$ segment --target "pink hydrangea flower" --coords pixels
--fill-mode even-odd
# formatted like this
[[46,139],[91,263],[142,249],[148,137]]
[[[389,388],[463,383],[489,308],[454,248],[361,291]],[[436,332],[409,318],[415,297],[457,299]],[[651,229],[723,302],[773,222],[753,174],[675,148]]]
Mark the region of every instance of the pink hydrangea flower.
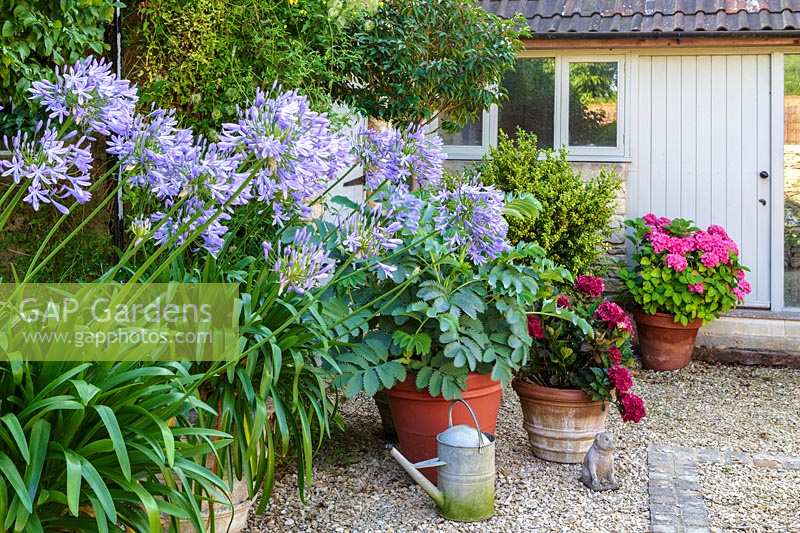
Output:
[[658,230],[652,230],[645,236],[650,242],[653,249],[654,253],[658,254],[662,252],[667,249],[671,242],[671,237],[665,233]]
[[620,349],[616,346],[611,346],[608,351],[610,359],[614,365],[620,365],[622,361],[622,353]]
[[528,315],[527,322],[529,334],[535,339],[540,340],[544,339],[545,336],[543,327],[540,319],[533,315]]
[[606,371],[607,372],[609,379],[615,388],[621,393],[626,393],[633,387],[633,381],[631,373],[628,368],[621,366],[614,366]]
[[583,275],[579,275],[576,280],[575,285],[575,289],[593,298],[599,298],[603,293],[605,289],[604,282],[601,278],[593,276]]
[[615,303],[609,300],[605,300],[595,311],[594,316],[606,323],[607,327],[612,328],[620,328],[633,334],[633,327],[631,319],[621,307]]
[[665,264],[677,272],[683,272],[687,268],[688,264],[686,257],[683,255],[675,253],[671,253],[666,256],[665,260]]
[[700,294],[704,294],[705,288],[704,289],[704,285],[701,281],[700,283],[690,284],[688,286],[688,290],[695,293]]
[[632,422],[637,423],[646,416],[646,411],[643,400],[633,393],[626,392],[624,393],[620,393],[619,398],[622,420],[626,422]]
[[659,229],[659,230],[668,225],[672,222],[670,218],[664,217],[658,217],[653,213],[649,213],[643,216],[644,223],[652,228]]
[[705,252],[701,257],[702,264],[708,268],[714,268],[719,265],[721,261],[719,257],[716,253],[710,252]]
[[571,305],[569,296],[565,295],[566,294],[562,294],[558,296],[557,301],[557,306],[563,308],[570,308],[570,304]]

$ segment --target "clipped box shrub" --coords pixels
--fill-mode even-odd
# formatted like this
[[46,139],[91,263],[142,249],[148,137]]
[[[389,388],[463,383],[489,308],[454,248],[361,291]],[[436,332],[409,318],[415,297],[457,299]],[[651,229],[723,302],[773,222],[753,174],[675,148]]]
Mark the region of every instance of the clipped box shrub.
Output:
[[509,238],[514,243],[522,241],[535,242],[542,246],[550,258],[577,273],[598,271],[600,257],[609,247],[608,240],[612,232],[611,221],[614,214],[614,204],[622,185],[618,176],[610,169],[604,169],[594,178],[585,180],[570,166],[565,149],[558,151],[539,149],[536,135],[519,129],[514,140],[500,131],[497,147],[474,169],[481,174],[482,181],[509,192],[533,194],[542,204],[541,214],[535,219],[515,219],[510,221]]

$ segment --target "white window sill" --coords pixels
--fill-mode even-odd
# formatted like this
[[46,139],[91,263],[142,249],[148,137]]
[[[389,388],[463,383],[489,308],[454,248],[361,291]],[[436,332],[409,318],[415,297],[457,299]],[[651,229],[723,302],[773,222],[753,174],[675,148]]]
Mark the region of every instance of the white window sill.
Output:
[[[600,155],[578,154],[568,154],[566,159],[570,162],[607,163],[632,163],[632,158],[626,156],[614,155]],[[467,155],[456,153],[448,153],[447,161],[478,161],[482,159],[483,155]],[[540,155],[540,159],[544,159],[544,157]]]

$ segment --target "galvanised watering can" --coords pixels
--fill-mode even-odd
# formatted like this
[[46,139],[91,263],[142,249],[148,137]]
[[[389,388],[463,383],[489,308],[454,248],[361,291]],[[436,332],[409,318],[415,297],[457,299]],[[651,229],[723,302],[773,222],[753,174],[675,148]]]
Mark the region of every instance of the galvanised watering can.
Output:
[[[477,417],[468,403],[463,400],[455,400],[450,403],[448,413],[448,429],[436,436],[438,457],[414,464],[409,461],[394,447],[390,445],[390,453],[404,469],[430,496],[437,504],[442,515],[451,520],[470,522],[488,519],[494,514],[495,492],[495,436],[481,432]],[[453,408],[457,402],[463,403],[469,412],[475,424],[474,428],[467,425],[453,426],[452,416]],[[433,485],[418,469],[438,467],[438,487]]]

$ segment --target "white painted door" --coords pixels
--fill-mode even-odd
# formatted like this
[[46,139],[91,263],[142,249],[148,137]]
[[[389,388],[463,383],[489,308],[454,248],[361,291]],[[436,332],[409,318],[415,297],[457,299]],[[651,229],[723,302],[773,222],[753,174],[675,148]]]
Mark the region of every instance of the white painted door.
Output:
[[651,211],[663,216],[691,218],[702,228],[714,223],[723,226],[740,246],[742,263],[751,269],[747,277],[754,289],[745,304],[754,307],[770,307],[770,179],[759,176],[762,171],[770,174],[770,59],[768,55],[695,55],[689,56],[640,56],[638,63],[636,115],[634,125],[633,169],[628,207],[630,214],[638,216]]

